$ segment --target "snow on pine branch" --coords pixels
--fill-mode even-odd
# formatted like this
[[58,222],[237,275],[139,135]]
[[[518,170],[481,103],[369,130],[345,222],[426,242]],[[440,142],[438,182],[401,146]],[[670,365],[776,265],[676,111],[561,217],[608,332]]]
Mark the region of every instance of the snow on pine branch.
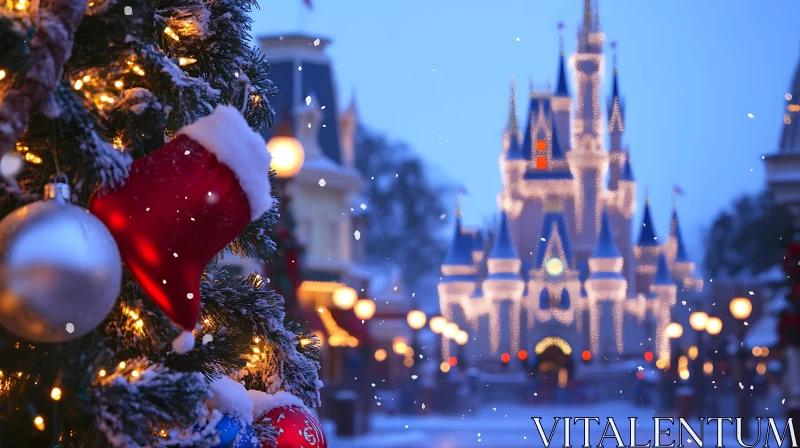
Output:
[[247,389],[272,393],[283,390],[300,398],[307,406],[314,408],[320,405],[319,388],[321,384],[319,378],[318,347],[304,347],[309,355],[298,350],[302,334],[295,333],[284,327],[284,299],[255,278],[246,279],[241,277],[228,275],[218,269],[209,269],[209,280],[201,283],[201,294],[203,298],[203,319],[208,318],[218,332],[246,335],[249,346],[241,355],[248,361],[240,372],[230,372],[237,381],[243,381]]
[[[130,448],[179,446],[210,447],[217,443],[218,438],[213,430],[215,424],[208,423],[209,419],[219,419],[218,415],[210,415],[204,401],[212,396],[201,374],[175,372],[161,365],[151,364],[145,359],[130,360],[112,373],[100,379],[89,389],[95,415],[96,425],[112,446]],[[195,428],[206,428],[195,432]]]
[[121,152],[114,147],[105,136],[99,133],[94,119],[88,112],[71,88],[62,84],[56,90],[53,96],[60,119],[69,128],[77,131],[74,137],[77,142],[79,150],[92,166],[95,175],[102,185],[108,185],[113,186],[122,184],[127,177],[129,168],[132,161],[130,155]]

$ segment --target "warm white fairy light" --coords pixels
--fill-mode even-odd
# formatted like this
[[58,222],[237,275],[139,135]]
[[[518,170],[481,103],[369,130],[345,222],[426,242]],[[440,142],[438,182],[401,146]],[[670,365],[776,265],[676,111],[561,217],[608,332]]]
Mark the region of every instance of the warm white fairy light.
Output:
[[490,348],[491,354],[495,354],[498,352],[500,344],[500,334],[501,330],[500,319],[500,305],[498,301],[492,304],[489,315],[490,344]]
[[573,350],[569,343],[565,340],[559,337],[552,336],[548,336],[538,341],[534,348],[534,352],[538,355],[541,355],[548,348],[552,346],[556,346],[566,355],[571,355]]
[[518,352],[520,348],[520,318],[521,310],[519,300],[512,300],[509,307],[509,318],[510,346],[510,351],[514,353]]

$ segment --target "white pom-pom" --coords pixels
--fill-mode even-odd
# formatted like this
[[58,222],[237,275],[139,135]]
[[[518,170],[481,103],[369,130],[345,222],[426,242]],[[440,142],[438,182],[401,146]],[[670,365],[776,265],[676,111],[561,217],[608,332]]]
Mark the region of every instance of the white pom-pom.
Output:
[[189,352],[194,347],[195,341],[192,332],[184,331],[172,342],[172,346],[174,351],[178,354],[185,354]]

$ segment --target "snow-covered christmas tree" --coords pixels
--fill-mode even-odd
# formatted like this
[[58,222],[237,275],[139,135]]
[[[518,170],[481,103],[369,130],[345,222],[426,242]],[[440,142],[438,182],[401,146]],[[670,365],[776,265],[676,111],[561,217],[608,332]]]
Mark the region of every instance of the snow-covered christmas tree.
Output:
[[269,261],[275,246],[269,236],[278,215],[270,184],[270,157],[259,133],[273,123],[269,98],[278,92],[269,79],[269,65],[250,41],[250,10],[258,5],[252,0],[166,0],[117,2],[110,0],[9,0],[0,5],[0,261],[0,440],[5,447],[295,447],[299,436],[308,447],[327,447],[319,425],[308,409],[319,406],[318,341],[285,316],[283,299],[262,276],[234,277],[216,265],[223,251]]

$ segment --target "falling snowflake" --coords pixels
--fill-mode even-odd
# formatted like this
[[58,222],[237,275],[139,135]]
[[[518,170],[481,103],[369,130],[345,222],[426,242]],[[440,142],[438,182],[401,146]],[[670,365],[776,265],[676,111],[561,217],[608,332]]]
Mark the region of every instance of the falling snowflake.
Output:
[[425,405],[426,404],[422,403],[421,407],[424,411],[425,407]]
[[754,117],[755,116],[751,113],[749,113],[747,114],[748,118],[749,118],[753,119]]
[[202,345],[204,345],[204,346],[213,341],[213,336],[210,334],[205,334],[202,339]]
[[75,328],[73,324],[71,323],[67,323],[66,326],[66,331],[71,334],[72,333],[74,332]]
[[637,368],[639,371],[643,371],[644,369],[644,367],[642,366],[637,366]]
[[133,14],[132,7],[128,6],[125,6],[123,11],[125,15],[129,16]]
[[318,183],[321,186],[319,187],[324,187],[326,184],[326,180],[325,182],[324,178],[321,178]]
[[520,40],[519,36],[518,38],[517,36],[516,41],[519,42]]
[[357,230],[354,232],[354,236],[356,240],[360,240],[361,234],[361,232]]
[[306,105],[310,105],[311,103],[311,96],[307,96],[305,99]]
[[738,384],[741,390],[744,390],[744,386],[740,381]]
[[416,374],[411,376],[412,380],[416,380],[418,377]]
[[320,39],[318,38],[316,39],[315,39],[313,43],[315,47],[320,45]]
[[362,210],[366,210],[367,207],[366,204],[362,203],[360,206],[360,207]]

